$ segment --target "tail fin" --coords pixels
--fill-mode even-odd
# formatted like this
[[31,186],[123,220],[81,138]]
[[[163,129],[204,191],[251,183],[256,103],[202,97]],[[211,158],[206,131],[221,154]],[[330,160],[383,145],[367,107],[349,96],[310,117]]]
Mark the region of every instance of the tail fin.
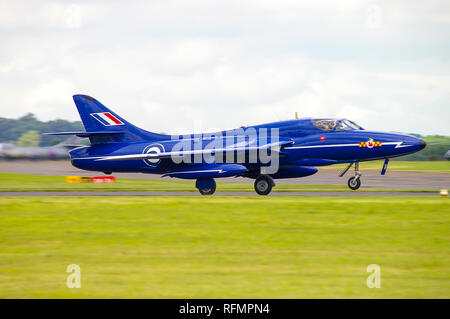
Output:
[[151,141],[167,139],[167,136],[146,131],[135,126],[128,122],[95,99],[86,95],[74,95],[73,98],[81,118],[82,122],[87,133],[94,132],[88,136],[92,144],[98,144],[120,142],[130,142]]

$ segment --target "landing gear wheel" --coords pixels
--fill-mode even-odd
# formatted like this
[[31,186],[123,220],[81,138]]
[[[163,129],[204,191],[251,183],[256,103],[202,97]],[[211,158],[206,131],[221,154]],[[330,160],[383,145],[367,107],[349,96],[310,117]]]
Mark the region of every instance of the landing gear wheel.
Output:
[[352,190],[356,190],[360,188],[361,184],[361,182],[359,176],[358,177],[354,176],[354,177],[349,178],[348,183],[348,187]]
[[271,177],[266,175],[261,175],[255,180],[254,187],[257,194],[262,195],[268,195],[271,191],[274,184],[274,183]]
[[216,185],[215,184],[212,188],[206,189],[199,189],[199,192],[203,195],[213,195],[215,193],[216,189]]
[[211,195],[215,193],[216,189],[216,183],[213,178],[210,180],[203,180],[203,184],[202,181],[197,181],[197,185],[196,185],[199,191],[202,195]]

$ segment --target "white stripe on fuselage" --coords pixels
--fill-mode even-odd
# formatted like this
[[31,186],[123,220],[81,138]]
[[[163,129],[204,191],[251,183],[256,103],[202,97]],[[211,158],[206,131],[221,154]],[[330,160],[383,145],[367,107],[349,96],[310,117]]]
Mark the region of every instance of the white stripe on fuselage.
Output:
[[[359,143],[355,144],[338,144],[320,145],[300,146],[292,146],[286,147],[283,149],[301,149],[316,148],[335,147],[341,147],[358,146],[359,148]],[[382,145],[396,145],[395,149],[396,148],[399,148],[413,146],[411,145],[402,145],[403,142],[399,141],[401,142],[382,142]]]
[[285,147],[285,149],[298,149],[311,148],[315,148],[332,147],[338,147],[355,146],[359,146],[359,144],[332,144],[328,145],[319,145],[301,146],[297,146]]
[[220,174],[224,172],[222,169],[218,169],[220,170],[207,170],[189,171],[184,171],[172,172],[165,174],[168,175],[181,174],[198,173],[219,172],[218,173]]
[[[359,143],[357,144],[340,144],[320,145],[298,146],[292,146],[286,147],[283,149],[305,149],[316,148],[337,147],[348,147],[355,146],[359,147]],[[399,141],[401,142],[382,142],[382,145],[396,145],[395,148],[401,148],[413,146],[408,144],[404,145],[403,146],[403,142]],[[78,160],[97,159],[103,159],[112,158],[115,156],[96,156],[94,157],[88,157],[72,158],[72,160]],[[135,154],[133,155],[137,155],[139,154]],[[134,154],[130,155],[131,156]]]

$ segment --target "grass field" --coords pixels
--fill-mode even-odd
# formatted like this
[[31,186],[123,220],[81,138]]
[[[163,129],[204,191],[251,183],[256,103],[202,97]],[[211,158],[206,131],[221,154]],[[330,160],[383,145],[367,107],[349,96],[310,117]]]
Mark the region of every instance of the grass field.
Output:
[[[369,298],[450,298],[450,208],[448,198],[358,198],[226,197],[217,196],[212,198],[180,197],[122,198],[82,197],[1,197],[0,213],[0,297],[39,298],[125,297],[150,298]],[[66,266],[77,263],[81,268],[82,289],[66,289]],[[370,264],[379,264],[381,268],[381,289],[366,288],[366,267]]]
[[[169,180],[145,179],[131,179],[119,178],[116,183],[105,184],[83,183],[70,184],[66,183],[64,176],[52,176],[0,173],[0,191],[16,192],[21,191],[61,191],[65,192],[78,191],[126,191],[177,192],[199,192],[195,187],[195,181]],[[344,185],[324,185],[279,184],[272,190],[275,192],[318,192],[322,191],[345,192],[353,192]],[[247,183],[237,183],[217,182],[217,191],[222,192],[254,192],[253,181],[249,179]],[[436,190],[418,189],[409,190],[405,189],[400,190],[376,189],[362,188],[358,192],[436,192]]]

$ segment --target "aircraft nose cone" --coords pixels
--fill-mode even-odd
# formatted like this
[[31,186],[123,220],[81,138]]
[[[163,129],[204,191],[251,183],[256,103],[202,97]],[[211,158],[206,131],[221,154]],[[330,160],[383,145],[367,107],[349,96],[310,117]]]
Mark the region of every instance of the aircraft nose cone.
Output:
[[419,145],[420,149],[424,149],[426,146],[427,144],[422,138],[419,143]]

